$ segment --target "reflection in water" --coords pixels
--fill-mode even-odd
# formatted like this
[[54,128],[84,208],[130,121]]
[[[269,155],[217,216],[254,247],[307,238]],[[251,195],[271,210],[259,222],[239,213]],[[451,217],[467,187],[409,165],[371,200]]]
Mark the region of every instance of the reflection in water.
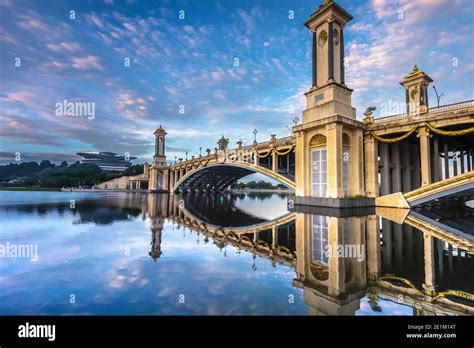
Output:
[[[0,215],[9,228],[0,234],[0,242],[11,241],[20,242],[30,238],[50,253],[35,265],[0,258],[0,314],[274,314],[363,315],[392,314],[419,315],[446,314],[474,314],[473,243],[469,228],[473,222],[472,208],[461,204],[463,214],[450,214],[437,203],[431,206],[426,205],[412,212],[397,210],[357,211],[357,216],[349,216],[347,211],[321,209],[287,212],[285,197],[271,194],[233,195],[196,195],[125,194],[84,197],[72,210],[68,198],[60,202],[8,204],[0,200]],[[79,303],[71,308],[61,303],[51,291],[62,286],[68,289],[63,296],[79,291],[86,304]],[[65,228],[48,233],[42,230],[31,232],[41,220],[48,226],[62,220]],[[190,303],[180,306],[174,298],[182,293],[189,293]],[[73,240],[67,252],[61,249],[69,238]],[[83,268],[89,269],[95,280],[83,274]],[[70,279],[71,272],[82,275],[77,279]],[[147,254],[155,261],[150,263],[142,257]],[[25,301],[31,305],[23,307],[19,301]],[[22,230],[19,220],[29,228]],[[193,233],[196,242],[188,242]],[[284,212],[275,218],[274,211]],[[292,302],[288,300],[290,295],[297,298]]]

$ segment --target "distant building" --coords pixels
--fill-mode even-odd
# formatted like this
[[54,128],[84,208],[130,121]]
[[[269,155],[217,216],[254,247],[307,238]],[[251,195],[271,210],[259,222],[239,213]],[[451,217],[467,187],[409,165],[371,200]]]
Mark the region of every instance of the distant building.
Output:
[[130,157],[127,161],[124,156],[120,156],[115,153],[109,152],[81,152],[76,154],[82,157],[81,163],[88,163],[97,165],[102,171],[123,171],[132,165],[131,160],[138,158],[136,157]]

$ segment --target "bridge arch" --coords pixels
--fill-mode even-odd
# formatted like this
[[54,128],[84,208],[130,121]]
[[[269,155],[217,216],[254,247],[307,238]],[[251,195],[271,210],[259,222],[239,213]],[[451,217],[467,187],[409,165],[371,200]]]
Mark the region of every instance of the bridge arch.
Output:
[[217,192],[222,191],[227,187],[245,176],[256,173],[262,174],[282,184],[291,189],[295,189],[296,185],[294,181],[280,174],[274,172],[266,168],[245,162],[235,162],[229,163],[226,162],[222,163],[209,164],[189,171],[172,187],[172,192],[189,191],[206,191]]

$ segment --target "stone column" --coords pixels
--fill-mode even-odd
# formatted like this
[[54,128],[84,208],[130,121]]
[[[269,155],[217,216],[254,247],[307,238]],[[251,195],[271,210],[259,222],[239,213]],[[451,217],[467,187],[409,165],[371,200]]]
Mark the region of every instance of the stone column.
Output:
[[437,182],[441,180],[440,162],[439,153],[439,143],[437,135],[433,140],[433,171],[434,179],[433,177],[434,182]]
[[348,179],[347,183],[348,189],[348,193],[349,197],[362,196],[366,195],[365,187],[364,182],[364,150],[363,142],[364,142],[362,129],[353,129],[350,135],[350,142],[348,164]]
[[382,196],[390,194],[390,166],[389,149],[389,145],[386,143],[380,143],[381,170],[381,178],[380,195]]
[[401,182],[401,170],[400,149],[400,145],[398,142],[391,145],[392,147],[392,161],[394,165],[394,169],[392,173],[392,189],[393,193],[402,191]]
[[402,188],[403,192],[408,192],[412,190],[412,178],[411,176],[412,172],[412,168],[410,152],[410,145],[408,141],[404,142],[403,141],[401,155],[402,159],[402,163],[404,167],[403,177],[402,184]]
[[169,191],[169,171],[168,169],[164,169],[163,172],[163,178],[162,185],[162,189],[167,191],[168,189]]
[[272,170],[274,173],[278,173],[278,155],[274,150],[272,153]]
[[370,135],[365,136],[365,144],[364,148],[365,154],[365,180],[367,196],[371,198],[375,198],[379,196],[378,170],[378,144],[376,139],[375,139]]
[[342,124],[333,123],[326,126],[327,136],[327,197],[332,198],[343,198],[344,196],[343,184],[342,161]]
[[272,248],[275,249],[277,245],[278,241],[278,226],[274,225],[276,226],[272,226]]
[[[328,294],[333,297],[337,297],[345,292],[345,262],[344,257],[340,257],[335,253],[330,254],[328,267],[329,271],[329,279]],[[328,245],[331,250],[337,250],[338,246],[343,244],[343,220],[336,217],[326,217],[328,228]]]
[[435,293],[435,270],[434,247],[434,243],[433,238],[431,235],[424,233],[424,263],[425,281],[423,287],[428,295],[433,296]]
[[312,50],[312,86],[317,86],[317,38],[315,30],[313,33]]
[[473,156],[472,154],[472,150],[468,150],[467,153],[467,170],[470,171],[472,167],[471,165],[471,161]]
[[174,170],[170,169],[169,171],[170,179],[170,191],[174,186]]
[[344,26],[341,26],[340,35],[340,74],[341,84],[345,85],[345,76],[344,57],[344,47],[345,49],[344,42]]
[[453,176],[457,176],[458,174],[458,152],[456,148],[453,148],[453,157],[452,161],[453,171]]
[[444,154],[444,171],[445,177],[443,178],[447,179],[450,177],[449,164],[449,146],[447,140],[444,140],[444,144],[443,148]]
[[296,195],[301,197],[302,196],[311,196],[311,192],[309,188],[311,184],[310,175],[311,175],[310,168],[310,159],[308,154],[309,150],[305,141],[305,136],[303,132],[297,132],[296,135],[295,168]]
[[431,172],[430,149],[430,135],[426,126],[419,127],[419,133],[418,135],[420,139],[420,155],[421,177],[421,186],[425,186],[431,183]]

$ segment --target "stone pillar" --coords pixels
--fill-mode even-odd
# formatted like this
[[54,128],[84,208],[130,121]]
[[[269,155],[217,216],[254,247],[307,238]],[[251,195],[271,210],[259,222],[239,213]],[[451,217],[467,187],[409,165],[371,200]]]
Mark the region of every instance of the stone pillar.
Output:
[[[150,169],[149,167],[149,190],[156,190],[157,184],[157,180],[156,175],[157,169],[153,166],[152,165]],[[131,189],[133,188],[131,183]]]
[[412,177],[412,188],[415,189],[420,187],[421,185],[421,180],[420,159],[420,148],[419,146],[415,148],[414,147],[412,154],[413,154],[412,163],[414,166],[414,174]]
[[340,74],[341,84],[345,85],[345,76],[344,57],[344,30],[344,26],[342,26],[340,31],[340,48],[341,46],[340,53]]
[[380,234],[379,219],[377,215],[371,215],[367,217],[367,265],[368,279],[371,281],[376,281],[381,275],[380,243]]
[[460,165],[462,175],[464,172],[465,174],[465,153],[464,149],[461,149],[460,154]]
[[391,145],[392,147],[392,161],[394,166],[392,174],[392,193],[399,192],[402,190],[401,183],[401,170],[400,149],[400,145],[398,142]]
[[390,166],[389,149],[389,145],[386,143],[380,143],[381,170],[381,176],[380,195],[382,196],[390,194]]
[[311,184],[311,180],[307,180],[311,174],[310,161],[310,151],[307,147],[305,140],[305,134],[302,132],[297,132],[296,135],[295,169],[296,196],[311,196],[311,192],[310,188]]
[[437,182],[441,180],[440,160],[439,155],[439,143],[438,138],[436,135],[433,140],[433,178],[434,182]]
[[256,147],[254,144],[253,149],[253,155],[254,153],[253,164],[256,166],[260,165],[259,164],[258,152]]
[[272,153],[272,170],[274,173],[278,173],[278,155],[274,150]]
[[467,153],[467,170],[470,171],[472,167],[471,162],[473,156],[472,154],[472,150],[468,150]]
[[379,197],[378,169],[378,144],[376,139],[375,139],[370,135],[365,136],[365,144],[364,148],[365,154],[365,181],[367,196],[373,198]]
[[333,123],[326,126],[327,134],[327,197],[332,198],[343,198],[344,196],[342,170],[342,124]]
[[453,156],[452,160],[453,172],[453,176],[457,176],[458,174],[458,152],[456,148],[453,148]]
[[418,135],[420,139],[420,155],[421,177],[421,186],[425,186],[431,183],[431,172],[430,149],[430,135],[426,126],[419,127],[419,133]]
[[406,142],[403,142],[402,147],[401,155],[402,159],[402,164],[404,168],[403,174],[402,187],[403,192],[408,192],[412,190],[412,168],[411,159],[410,144],[407,140]]
[[364,196],[366,195],[365,187],[364,182],[364,160],[363,131],[360,129],[354,129],[351,131],[350,142],[348,164],[348,180],[347,184],[348,188],[348,193],[349,197]]
[[424,263],[425,281],[423,287],[428,295],[433,296],[435,293],[435,270],[434,247],[434,243],[433,238],[431,235],[424,233]]
[[174,172],[171,168],[169,171],[170,179],[170,188],[171,190],[174,186]]
[[[333,297],[337,297],[345,292],[345,261],[344,257],[340,257],[335,253],[331,253],[328,266],[329,270],[329,279],[328,294]],[[338,246],[343,244],[343,220],[336,217],[326,217],[328,228],[328,246],[333,250],[337,250]]]
[[278,226],[274,225],[276,226],[272,226],[272,248],[275,249],[278,243]]
[[448,179],[450,177],[449,166],[449,146],[447,140],[444,140],[444,145],[443,149],[444,153],[444,175],[445,175],[444,179]]
[[313,35],[312,46],[312,86],[317,86],[317,40],[316,31],[314,31],[312,35]]
[[163,172],[162,185],[162,189],[164,190],[168,190],[169,188],[169,171],[168,169],[164,169]]

